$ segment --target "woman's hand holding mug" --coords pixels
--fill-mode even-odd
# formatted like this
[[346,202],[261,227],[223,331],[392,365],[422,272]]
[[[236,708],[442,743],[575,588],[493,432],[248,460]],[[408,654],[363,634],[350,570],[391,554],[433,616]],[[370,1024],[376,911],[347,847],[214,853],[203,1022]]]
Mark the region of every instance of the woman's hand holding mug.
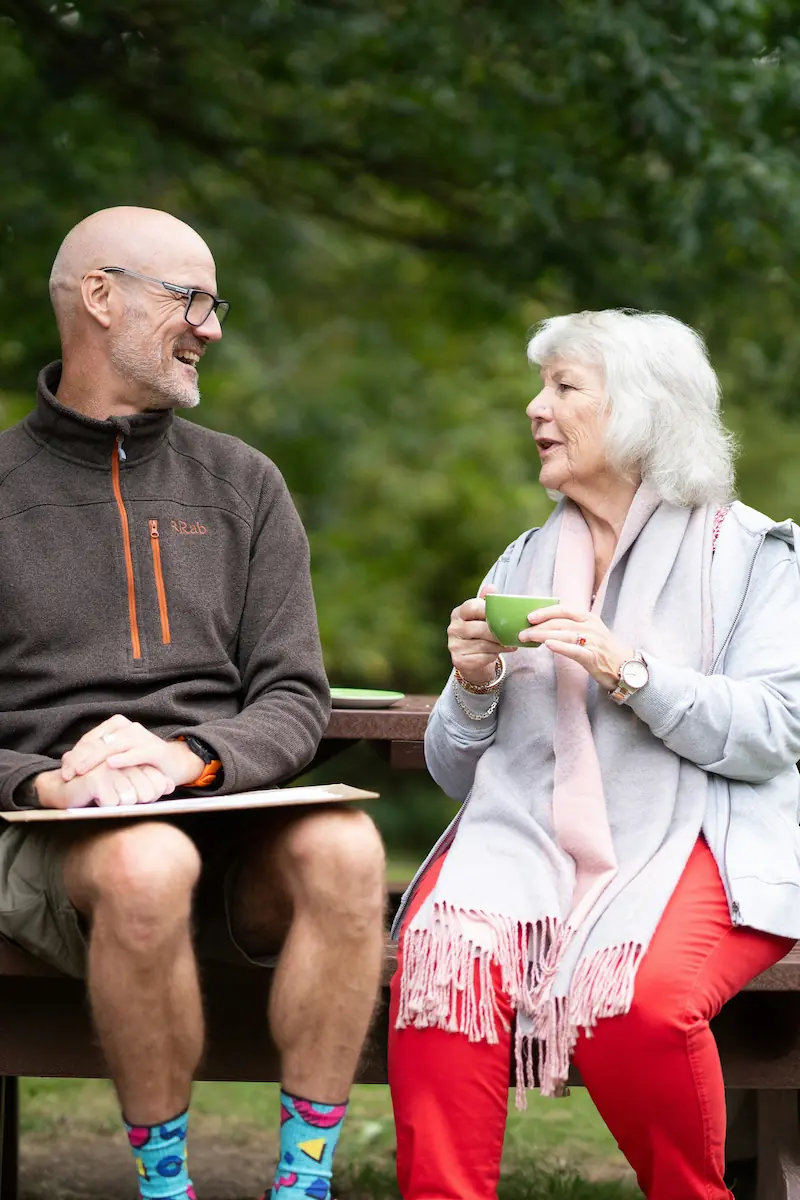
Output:
[[468,599],[453,610],[448,628],[448,647],[453,665],[468,682],[478,685],[490,684],[495,678],[495,666],[499,652],[508,653],[515,651],[517,647],[503,647],[490,631],[485,618],[485,595],[496,590],[492,585],[486,585],[480,589],[479,597]]
[[519,635],[522,642],[539,642],[548,649],[580,664],[601,687],[609,691],[617,685],[621,664],[634,657],[634,650],[625,647],[596,614],[560,605],[530,613],[528,619],[532,629]]

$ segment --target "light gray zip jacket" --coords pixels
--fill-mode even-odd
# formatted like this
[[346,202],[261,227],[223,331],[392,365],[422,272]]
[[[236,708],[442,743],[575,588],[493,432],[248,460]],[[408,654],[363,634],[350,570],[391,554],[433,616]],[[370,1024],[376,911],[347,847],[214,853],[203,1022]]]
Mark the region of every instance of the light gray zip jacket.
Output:
[[[800,757],[800,528],[789,520],[777,525],[764,515],[736,501],[722,524],[712,567],[711,594],[714,627],[712,665],[708,675],[658,659],[658,646],[643,646],[650,671],[649,682],[628,704],[670,750],[708,771],[711,785],[703,831],[716,859],[728,898],[733,922],[788,937],[800,938],[800,777],[795,765]],[[467,804],[477,762],[494,739],[497,717],[471,722],[455,703],[451,678],[432,712],[425,738],[426,761],[431,775],[448,795]],[[520,537],[499,560],[488,579],[500,590],[517,575],[535,529]],[[461,813],[440,838],[406,894],[393,930],[398,931],[405,907],[427,865],[452,843]],[[476,713],[488,707],[489,699],[463,696]]]

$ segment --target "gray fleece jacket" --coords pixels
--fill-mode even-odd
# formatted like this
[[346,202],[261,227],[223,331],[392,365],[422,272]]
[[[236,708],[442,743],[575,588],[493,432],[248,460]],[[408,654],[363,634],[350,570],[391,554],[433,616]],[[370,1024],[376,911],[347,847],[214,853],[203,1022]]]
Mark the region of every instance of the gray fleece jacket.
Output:
[[[727,893],[733,922],[787,937],[800,938],[800,778],[795,765],[800,757],[800,528],[789,520],[778,524],[737,501],[722,524],[712,569],[713,661],[708,675],[659,659],[657,645],[642,646],[650,669],[650,681],[628,704],[671,751],[707,770],[711,784],[703,831],[715,857]],[[432,712],[424,744],[429,772],[448,795],[467,804],[477,762],[494,738],[497,720],[469,721],[455,702],[451,678]],[[532,529],[514,542],[486,579],[502,591],[514,592],[525,575],[526,548],[536,531]],[[459,820],[457,816],[431,853],[420,871],[452,842]],[[488,706],[489,700],[464,694],[463,698],[476,712]],[[642,785],[633,777],[631,787]]]
[[317,628],[306,535],[282,477],[272,462],[237,439],[201,427],[166,410],[96,421],[58,403],[61,364],[53,363],[40,374],[37,406],[20,424],[0,434],[0,810],[31,804],[27,781],[60,765],[61,755],[97,724],[118,712],[166,739],[193,733],[223,762],[224,778],[217,794],[274,786],[298,774],[312,760],[330,714],[330,701]]

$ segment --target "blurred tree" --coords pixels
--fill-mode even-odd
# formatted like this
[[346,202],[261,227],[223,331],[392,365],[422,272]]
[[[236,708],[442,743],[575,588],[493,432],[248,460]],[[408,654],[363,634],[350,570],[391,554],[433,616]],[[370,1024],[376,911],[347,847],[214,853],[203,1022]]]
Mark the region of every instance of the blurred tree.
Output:
[[223,346],[204,362],[202,420],[246,439],[274,457],[285,472],[310,531],[325,653],[334,680],[435,689],[447,671],[444,631],[450,609],[473,590],[488,564],[521,529],[543,520],[550,506],[538,487],[524,408],[535,382],[524,361],[525,330],[546,313],[615,304],[666,309],[704,331],[725,384],[728,416],[743,438],[743,497],[782,516],[800,507],[794,322],[800,249],[800,192],[797,187],[800,63],[795,4],[739,0],[571,0],[549,5],[459,0],[191,0],[0,0],[0,422],[8,424],[29,406],[35,370],[58,352],[45,287],[50,264],[63,234],[87,212],[113,203],[144,203],[168,209],[202,229],[218,258],[220,290],[234,305]]
[[[310,215],[366,235],[439,255],[452,269],[451,283],[463,320],[466,291],[505,306],[509,288],[570,296],[583,306],[633,303],[687,309],[744,283],[765,263],[794,264],[800,242],[800,200],[796,186],[799,69],[791,5],[748,0],[565,0],[557,5],[476,4],[463,0],[305,0],[85,0],[1,0],[2,107],[6,120],[0,211],[7,234],[5,278],[34,299],[56,234],[84,211],[90,194],[100,206],[123,195],[171,204],[222,230],[235,259],[281,275]],[[32,240],[39,269],[31,281]]]

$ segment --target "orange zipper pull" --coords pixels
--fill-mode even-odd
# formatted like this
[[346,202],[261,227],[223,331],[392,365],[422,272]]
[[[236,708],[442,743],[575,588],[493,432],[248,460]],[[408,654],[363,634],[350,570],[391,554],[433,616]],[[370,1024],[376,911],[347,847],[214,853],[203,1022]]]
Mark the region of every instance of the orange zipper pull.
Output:
[[160,538],[157,519],[149,519],[148,523],[151,542],[153,565],[158,601],[162,634],[162,643],[168,646],[171,642],[167,598],[163,575],[160,545]]
[[117,506],[120,520],[127,581],[128,606],[132,655],[136,661],[142,658],[136,606],[135,584],[128,518],[120,485],[120,462],[126,458],[122,445],[122,435],[118,433],[115,443],[116,454],[112,453],[111,464],[112,488]]

